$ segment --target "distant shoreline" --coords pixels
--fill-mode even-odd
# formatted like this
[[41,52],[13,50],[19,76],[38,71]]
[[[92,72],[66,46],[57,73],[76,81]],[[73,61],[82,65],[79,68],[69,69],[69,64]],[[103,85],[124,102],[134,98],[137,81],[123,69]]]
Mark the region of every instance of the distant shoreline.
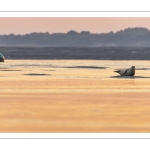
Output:
[[21,35],[10,34],[8,35],[0,35],[0,45],[9,46],[13,45],[18,46],[55,46],[59,46],[63,47],[68,46],[66,47],[79,46],[94,46],[92,47],[107,46],[145,46],[150,47],[150,30],[146,28],[140,27],[137,27],[133,28],[127,28],[123,30],[120,30],[116,32],[102,33],[92,33],[88,31],[82,31],[79,33],[73,30],[71,30],[66,33],[55,33],[51,34],[47,32],[46,33],[38,32],[34,32],[29,34]]

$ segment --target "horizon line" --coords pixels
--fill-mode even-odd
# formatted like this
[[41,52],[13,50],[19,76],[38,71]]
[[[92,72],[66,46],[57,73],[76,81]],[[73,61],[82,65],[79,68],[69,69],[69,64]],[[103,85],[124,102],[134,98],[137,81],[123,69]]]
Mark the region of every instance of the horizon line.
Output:
[[11,34],[0,34],[0,36],[7,36],[11,35],[18,36],[23,36],[31,34],[35,34],[36,33],[37,34],[42,33],[40,34],[44,34],[48,33],[49,35],[56,34],[67,34],[72,31],[77,33],[78,34],[82,33],[83,32],[89,32],[91,34],[106,34],[113,33],[114,34],[118,32],[123,31],[127,29],[136,29],[137,28],[142,29],[146,29],[150,31],[150,29],[149,29],[145,27],[127,27],[129,28],[125,28],[114,32],[115,31],[104,32],[98,33],[94,33],[87,30],[83,30],[79,32],[75,30],[72,29],[66,32],[55,32],[51,33],[47,31],[48,32],[38,32],[34,31],[29,33],[21,34],[9,33]]

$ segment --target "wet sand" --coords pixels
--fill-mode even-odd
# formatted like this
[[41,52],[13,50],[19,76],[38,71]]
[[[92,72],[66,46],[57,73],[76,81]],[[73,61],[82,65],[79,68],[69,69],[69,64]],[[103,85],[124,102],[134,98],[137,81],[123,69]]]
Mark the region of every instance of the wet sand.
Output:
[[[77,133],[94,132],[99,133],[110,132],[150,132],[150,72],[149,68],[150,64],[148,61],[103,61],[81,60],[7,60],[0,65],[0,88],[1,92],[0,97],[0,132],[45,132],[56,133],[73,132]],[[124,68],[129,67],[134,64],[138,69],[134,78],[121,78],[112,70],[119,68]],[[75,67],[77,66],[83,66],[81,67]]]

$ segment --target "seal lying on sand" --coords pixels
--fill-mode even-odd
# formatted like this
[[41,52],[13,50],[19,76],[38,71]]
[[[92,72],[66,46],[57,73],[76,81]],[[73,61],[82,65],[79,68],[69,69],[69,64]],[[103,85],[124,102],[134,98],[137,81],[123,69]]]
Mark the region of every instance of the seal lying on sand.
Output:
[[134,76],[135,74],[135,66],[132,66],[131,68],[123,70],[117,70],[113,72],[116,72],[118,73],[122,76]]

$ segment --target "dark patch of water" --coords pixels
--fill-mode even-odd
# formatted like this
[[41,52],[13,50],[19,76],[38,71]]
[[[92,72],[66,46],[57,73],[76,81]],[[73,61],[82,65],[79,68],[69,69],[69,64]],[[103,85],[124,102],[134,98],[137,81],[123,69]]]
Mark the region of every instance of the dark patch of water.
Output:
[[22,71],[20,70],[0,70],[1,71]]
[[32,73],[28,73],[30,74],[25,74],[23,75],[35,76],[41,76],[52,75],[50,74],[44,74]]
[[75,68],[88,69],[105,69],[109,67],[103,67],[91,66],[72,66],[70,67],[63,67],[66,68]]
[[130,79],[143,78],[150,78],[150,77],[140,76],[113,76],[109,77],[112,78],[125,79]]

